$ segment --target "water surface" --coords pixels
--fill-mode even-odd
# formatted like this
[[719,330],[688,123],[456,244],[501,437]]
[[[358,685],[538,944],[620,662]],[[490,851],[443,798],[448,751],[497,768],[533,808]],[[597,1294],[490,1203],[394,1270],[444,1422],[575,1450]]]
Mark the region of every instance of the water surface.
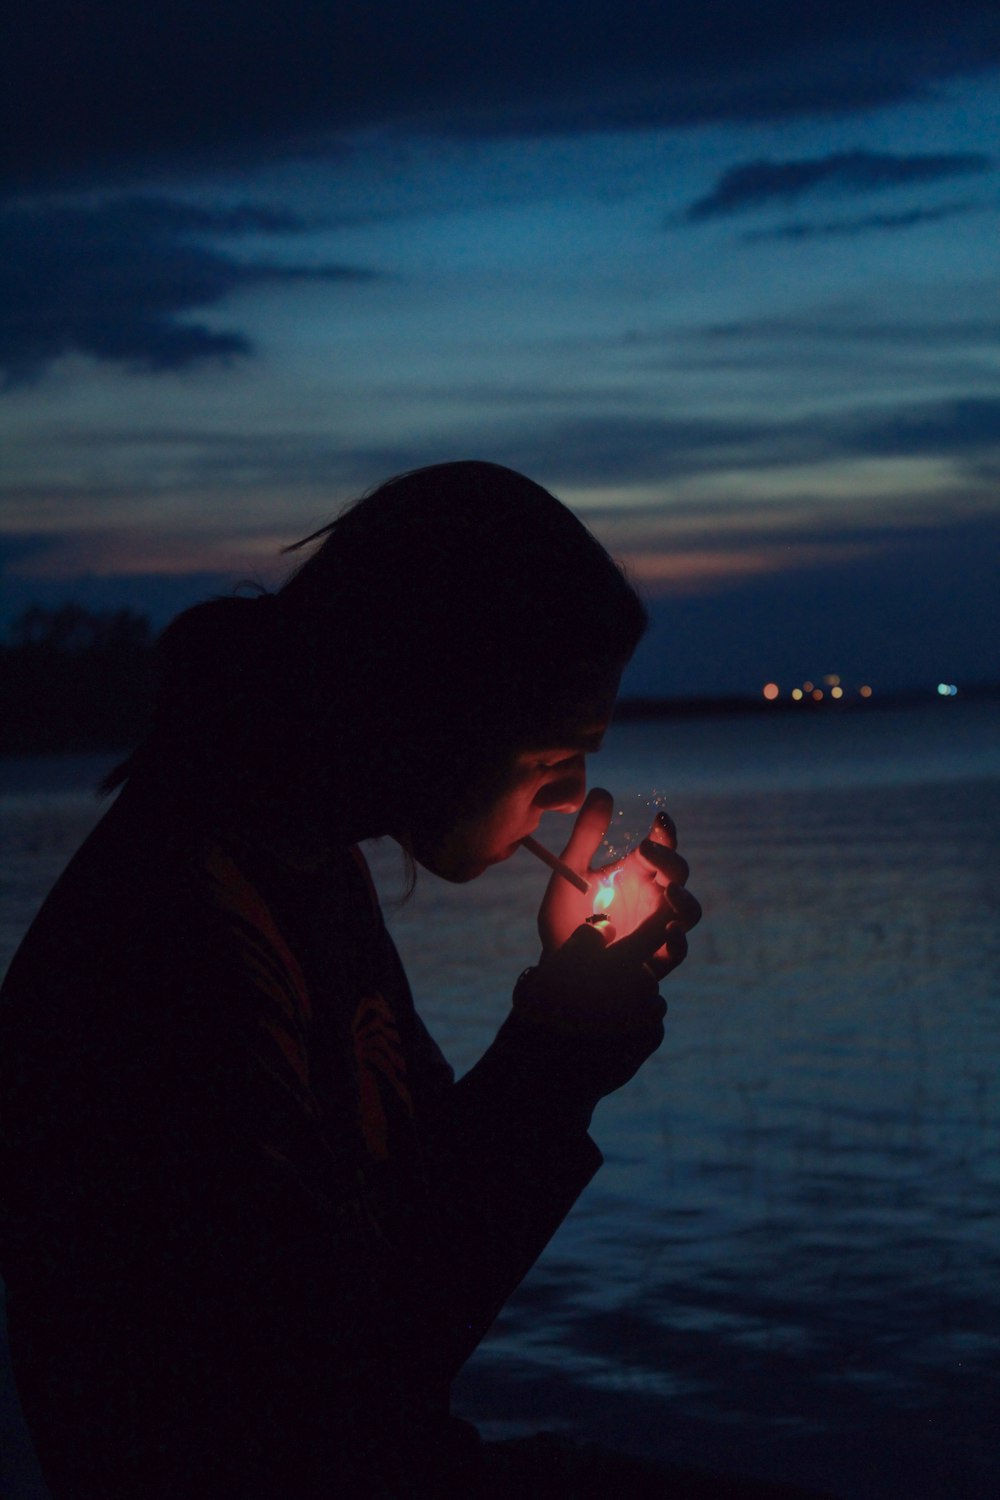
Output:
[[[665,1044],[629,1087],[599,1106],[593,1129],[607,1162],[462,1376],[457,1404],[492,1434],[552,1427],[692,1464],[820,1485],[843,1500],[995,1500],[1000,1488],[995,1425],[1000,1403],[1000,937],[1000,716],[995,705],[945,704],[922,710],[622,725],[611,732],[593,777],[619,794],[653,785],[668,792],[706,915],[688,962],[664,986],[670,1005]],[[537,955],[534,915],[546,872],[523,853],[470,886],[454,888],[421,873],[416,894],[401,906],[399,854],[387,843],[368,853],[422,1013],[460,1072],[475,1060],[505,1016],[514,978]],[[0,763],[0,968],[97,809],[82,789],[104,766],[66,760]],[[561,835],[554,818],[542,833],[553,848]],[[7,1450],[18,1452],[8,1400]]]

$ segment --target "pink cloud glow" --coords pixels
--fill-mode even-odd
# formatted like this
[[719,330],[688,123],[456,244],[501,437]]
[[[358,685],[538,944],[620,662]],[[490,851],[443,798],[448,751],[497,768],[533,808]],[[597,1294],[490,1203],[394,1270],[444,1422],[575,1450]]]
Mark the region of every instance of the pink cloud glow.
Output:
[[787,572],[833,562],[849,563],[871,553],[872,547],[862,543],[823,545],[801,543],[731,549],[694,548],[690,549],[634,551],[622,554],[621,558],[631,574],[652,594],[660,597],[694,595],[711,592],[715,587],[739,580]]

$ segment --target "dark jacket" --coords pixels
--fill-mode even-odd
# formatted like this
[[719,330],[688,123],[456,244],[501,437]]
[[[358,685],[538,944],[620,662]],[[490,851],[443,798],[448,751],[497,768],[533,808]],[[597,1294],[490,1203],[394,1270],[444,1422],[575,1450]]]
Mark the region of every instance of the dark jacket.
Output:
[[7,1283],[11,1351],[25,1414],[55,1500],[311,1500],[345,1495],[403,1497],[472,1492],[477,1460],[476,1434],[448,1417],[449,1384],[601,1163],[585,1128],[592,1103],[563,1041],[513,1016],[480,1062],[459,1083],[418,1017],[359,850],[337,849],[318,870],[301,871],[211,830],[211,819],[181,815],[129,784],[56,884],[13,961],[0,998],[0,1268]]

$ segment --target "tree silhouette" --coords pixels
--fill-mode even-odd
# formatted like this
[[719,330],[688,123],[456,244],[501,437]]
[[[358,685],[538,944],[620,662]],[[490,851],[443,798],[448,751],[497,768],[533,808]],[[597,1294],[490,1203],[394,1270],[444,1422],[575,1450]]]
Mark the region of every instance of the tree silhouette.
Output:
[[151,626],[146,617],[126,608],[104,612],[93,612],[78,604],[68,603],[52,610],[39,605],[29,606],[12,624],[9,631],[10,645],[13,649],[37,649],[78,654],[90,652],[107,653],[146,652],[152,644]]
[[127,608],[95,612],[73,602],[56,607],[29,606],[10,624],[7,643],[0,648],[0,750],[9,753],[117,748],[130,744],[142,732],[152,700],[152,628],[147,617]]

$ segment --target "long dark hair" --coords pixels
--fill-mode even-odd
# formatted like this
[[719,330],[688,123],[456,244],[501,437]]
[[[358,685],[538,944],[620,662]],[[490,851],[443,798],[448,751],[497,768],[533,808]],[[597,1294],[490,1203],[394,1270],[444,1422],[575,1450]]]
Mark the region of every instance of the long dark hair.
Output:
[[287,551],[316,546],[276,593],[213,599],[184,612],[169,625],[159,641],[160,686],[151,729],[142,744],[103,784],[109,791],[143,768],[205,788],[235,778],[249,795],[268,795],[297,772],[375,763],[388,791],[398,777],[418,778],[423,795],[433,796],[437,767],[476,766],[485,775],[517,745],[553,737],[586,697],[589,685],[629,658],[648,621],[644,607],[621,569],[573,512],[529,478],[491,462],[463,461],[426,467],[389,480],[346,508],[336,519]]

